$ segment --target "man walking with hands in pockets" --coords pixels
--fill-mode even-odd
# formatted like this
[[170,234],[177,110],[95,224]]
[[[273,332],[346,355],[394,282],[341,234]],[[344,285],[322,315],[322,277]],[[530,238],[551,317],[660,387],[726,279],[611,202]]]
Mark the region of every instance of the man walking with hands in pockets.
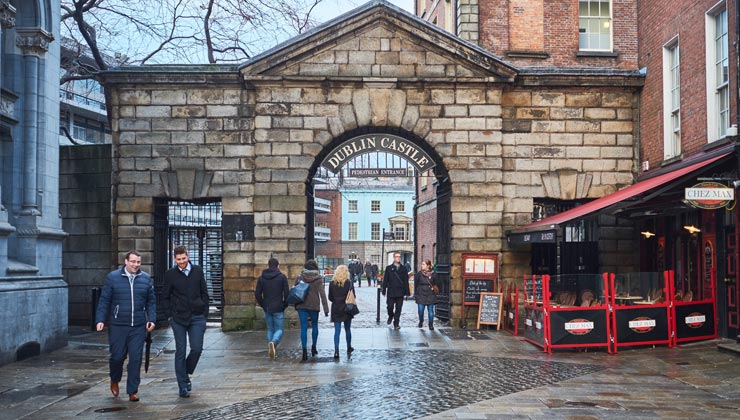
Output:
[[386,267],[382,287],[382,294],[387,297],[387,302],[388,318],[387,325],[393,323],[396,330],[400,330],[400,317],[403,304],[404,296],[410,296],[410,293],[407,268],[401,262],[401,257],[400,253],[394,253],[394,263]]
[[137,251],[129,251],[125,257],[124,265],[118,270],[114,270],[107,275],[101,294],[96,313],[97,331],[103,331],[105,319],[109,316],[109,349],[110,353],[109,364],[111,382],[110,389],[114,397],[119,396],[119,383],[122,377],[124,361],[128,355],[127,379],[126,390],[131,402],[139,401],[138,391],[143,348],[147,332],[151,332],[155,328],[156,313],[153,283],[148,274],[140,270],[141,256]]
[[[206,321],[209,309],[209,298],[206,281],[201,267],[190,263],[187,249],[183,246],[176,246],[173,251],[176,265],[167,271],[164,276],[164,284],[161,302],[165,313],[169,320],[174,335],[176,348],[175,357],[175,369],[179,390],[179,397],[188,398],[192,388],[190,377],[194,372],[202,352]],[[187,341],[189,341],[190,351],[186,358]]]

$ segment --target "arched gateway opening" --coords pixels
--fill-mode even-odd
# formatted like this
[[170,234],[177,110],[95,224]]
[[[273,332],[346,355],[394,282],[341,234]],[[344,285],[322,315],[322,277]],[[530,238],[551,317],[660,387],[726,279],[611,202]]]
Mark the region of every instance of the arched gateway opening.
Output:
[[[346,132],[325,146],[312,165],[307,178],[306,258],[316,258],[316,238],[328,230],[323,226],[317,227],[316,220],[317,208],[326,207],[329,212],[341,212],[343,208],[332,208],[326,199],[317,198],[316,191],[321,178],[334,177],[342,182],[347,178],[373,178],[377,181],[397,177],[412,177],[414,196],[413,217],[408,220],[403,216],[397,216],[389,219],[387,232],[377,224],[371,228],[371,239],[382,243],[381,259],[374,261],[382,270],[387,263],[387,255],[399,249],[391,242],[385,249],[385,240],[395,238],[408,232],[402,224],[413,223],[413,238],[404,238],[413,241],[413,252],[403,255],[404,261],[409,261],[415,272],[424,258],[432,260],[441,284],[437,305],[436,316],[445,322],[451,318],[450,300],[451,224],[451,211],[450,204],[451,184],[446,167],[438,153],[425,141],[413,133],[395,127],[376,127],[368,126]],[[423,207],[423,211],[434,211],[435,226],[419,226],[418,213],[420,209],[418,195],[420,191],[429,188],[426,184],[427,178],[433,178],[429,184],[436,194],[436,198]],[[339,259],[326,260],[325,265],[330,266],[345,262],[347,258],[370,259],[366,253],[344,250]],[[419,245],[419,232],[426,232],[434,237],[433,245]],[[373,209],[355,209],[356,213]],[[390,165],[387,156],[392,156]],[[420,186],[419,182],[425,182],[424,187]],[[424,255],[414,255],[420,251]]]

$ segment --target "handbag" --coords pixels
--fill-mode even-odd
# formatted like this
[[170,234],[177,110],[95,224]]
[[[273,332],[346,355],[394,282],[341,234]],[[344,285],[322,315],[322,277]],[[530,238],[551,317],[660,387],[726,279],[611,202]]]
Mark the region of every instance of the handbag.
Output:
[[438,295],[439,293],[439,286],[435,284],[433,286],[427,277],[425,276],[424,276],[427,282],[431,287],[434,295]]
[[354,316],[360,313],[359,309],[356,304],[356,300],[354,290],[350,289],[345,300],[345,313],[350,316]]
[[291,288],[288,294],[287,301],[288,305],[296,305],[304,302],[308,294],[309,289],[310,285],[301,281]]

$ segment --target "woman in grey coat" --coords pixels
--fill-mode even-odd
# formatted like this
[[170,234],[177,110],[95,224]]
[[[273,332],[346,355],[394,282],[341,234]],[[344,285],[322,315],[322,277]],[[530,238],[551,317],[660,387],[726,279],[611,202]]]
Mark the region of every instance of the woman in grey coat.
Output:
[[319,311],[323,305],[325,316],[328,316],[329,310],[328,303],[324,288],[323,279],[319,272],[317,263],[313,260],[309,260],[304,264],[304,269],[297,280],[296,284],[301,281],[310,285],[305,301],[295,306],[298,313],[301,327],[302,360],[307,361],[307,330],[309,318],[311,322],[312,332],[312,342],[311,353],[313,357],[318,354],[316,344],[318,339],[319,327],[318,323]]
[[426,260],[422,262],[421,269],[414,275],[414,296],[418,307],[419,321],[418,327],[422,329],[423,325],[424,309],[426,308],[428,315],[429,330],[434,330],[433,322],[436,300],[436,295],[434,292],[434,286],[437,285],[437,277],[433,270],[432,264],[430,260]]

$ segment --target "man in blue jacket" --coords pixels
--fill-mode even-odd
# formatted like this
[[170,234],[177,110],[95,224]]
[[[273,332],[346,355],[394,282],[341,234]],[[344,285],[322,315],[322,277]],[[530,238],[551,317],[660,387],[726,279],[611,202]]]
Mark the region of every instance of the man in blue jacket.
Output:
[[255,296],[257,303],[264,309],[267,330],[268,352],[270,359],[276,358],[276,349],[279,344],[283,334],[284,318],[284,310],[288,307],[287,298],[289,290],[287,278],[279,269],[279,261],[275,258],[268,259],[268,268],[264,270],[258,280],[255,292]]
[[[175,371],[178,384],[180,397],[188,398],[192,387],[190,377],[194,372],[202,353],[204,337],[209,309],[209,297],[204,273],[201,267],[190,263],[187,249],[183,246],[176,246],[173,251],[176,265],[167,271],[164,276],[164,284],[161,299],[161,303],[165,314],[169,319],[175,340]],[[190,346],[190,353],[186,356],[188,341]]]
[[102,290],[96,314],[97,331],[103,331],[105,319],[109,317],[109,349],[110,353],[109,364],[111,382],[110,389],[115,398],[119,395],[119,383],[122,377],[124,361],[128,353],[127,382],[126,390],[130,401],[139,402],[138,391],[143,348],[147,331],[151,332],[154,328],[156,318],[155,295],[152,281],[148,274],[140,270],[141,256],[137,251],[131,251],[126,254],[124,265],[119,270],[115,270],[108,274]]

